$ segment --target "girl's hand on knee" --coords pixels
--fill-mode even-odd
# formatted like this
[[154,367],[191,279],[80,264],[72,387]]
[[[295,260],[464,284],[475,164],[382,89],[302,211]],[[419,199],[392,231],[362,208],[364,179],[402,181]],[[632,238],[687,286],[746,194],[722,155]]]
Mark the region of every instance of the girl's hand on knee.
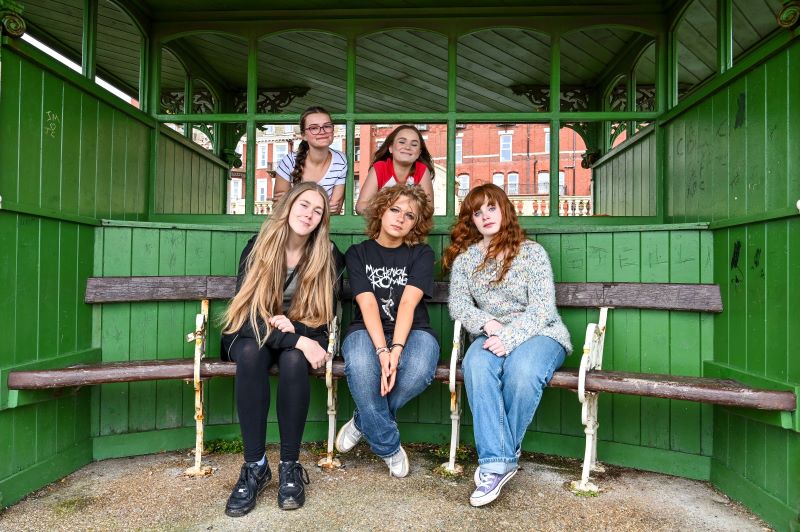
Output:
[[302,352],[312,368],[316,369],[325,365],[327,356],[327,350],[323,349],[317,342],[302,335],[295,346]]
[[270,325],[275,328],[282,332],[287,333],[294,333],[295,331],[294,325],[291,322],[285,315],[275,315],[268,320]]
[[499,337],[495,336],[490,336],[483,344],[483,348],[488,350],[497,356],[505,356],[507,353],[506,349]]

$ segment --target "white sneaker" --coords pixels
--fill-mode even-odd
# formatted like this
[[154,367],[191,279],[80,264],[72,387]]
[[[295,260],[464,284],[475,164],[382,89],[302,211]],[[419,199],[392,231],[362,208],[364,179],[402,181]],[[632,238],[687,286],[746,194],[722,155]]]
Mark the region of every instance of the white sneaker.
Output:
[[393,456],[388,458],[383,458],[389,469],[390,476],[401,478],[405,477],[408,475],[410,468],[409,460],[405,451],[401,446],[398,453]]
[[480,485],[480,466],[477,466],[473,476],[474,482],[476,487]]
[[341,453],[346,453],[353,449],[362,438],[362,433],[356,428],[353,417],[349,421],[342,426],[336,436],[335,445],[336,449]]

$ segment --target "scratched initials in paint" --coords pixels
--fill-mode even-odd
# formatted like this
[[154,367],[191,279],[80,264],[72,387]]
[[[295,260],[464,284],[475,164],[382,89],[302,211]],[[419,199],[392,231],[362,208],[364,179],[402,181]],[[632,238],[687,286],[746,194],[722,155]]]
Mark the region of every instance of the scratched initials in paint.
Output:
[[44,131],[45,135],[49,135],[53,138],[56,138],[57,130],[60,123],[60,118],[57,114],[52,111],[47,111],[45,117],[45,124]]

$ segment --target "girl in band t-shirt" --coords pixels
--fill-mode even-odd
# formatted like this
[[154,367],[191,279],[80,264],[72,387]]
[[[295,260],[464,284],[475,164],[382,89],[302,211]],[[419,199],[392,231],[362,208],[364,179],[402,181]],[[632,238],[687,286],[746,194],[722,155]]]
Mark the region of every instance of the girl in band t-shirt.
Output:
[[330,148],[334,138],[334,125],[330,115],[323,107],[309,107],[303,113],[300,121],[301,141],[296,153],[287,153],[279,162],[276,168],[277,179],[275,181],[273,200],[276,201],[293,186],[304,181],[316,182],[325,189],[328,197],[331,214],[340,214],[343,203],[347,170],[347,160],[345,154],[340,151]]
[[350,451],[363,436],[377,455],[384,459],[392,477],[405,477],[409,471],[408,458],[401,445],[396,420],[397,410],[422,392],[433,380],[440,349],[430,323],[425,301],[432,296],[434,253],[430,246],[422,242],[432,227],[432,207],[422,187],[398,185],[380,190],[367,213],[367,233],[371,238],[349,248],[345,256],[353,297],[357,304],[354,316],[342,346],[349,389],[356,405],[353,417],[340,430],[336,439],[336,448],[343,453]]
[[427,195],[429,201],[433,207],[433,195],[432,180],[434,176],[434,167],[431,156],[419,131],[412,125],[403,125],[398,127],[389,135],[373,157],[373,164],[361,187],[358,201],[356,205],[356,212],[362,214],[370,204],[376,193],[386,187],[402,184],[420,186]]

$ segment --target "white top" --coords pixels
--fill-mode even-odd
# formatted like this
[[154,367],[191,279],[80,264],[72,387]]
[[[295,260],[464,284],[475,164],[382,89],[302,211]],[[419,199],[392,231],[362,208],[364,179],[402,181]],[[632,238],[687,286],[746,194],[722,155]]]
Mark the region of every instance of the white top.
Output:
[[[333,189],[336,185],[345,184],[347,172],[347,160],[344,153],[329,147],[331,154],[331,162],[325,175],[317,183],[324,188],[329,198],[332,196]],[[295,166],[296,153],[292,152],[285,155],[280,161],[277,167],[276,172],[278,176],[291,183],[291,174]]]

